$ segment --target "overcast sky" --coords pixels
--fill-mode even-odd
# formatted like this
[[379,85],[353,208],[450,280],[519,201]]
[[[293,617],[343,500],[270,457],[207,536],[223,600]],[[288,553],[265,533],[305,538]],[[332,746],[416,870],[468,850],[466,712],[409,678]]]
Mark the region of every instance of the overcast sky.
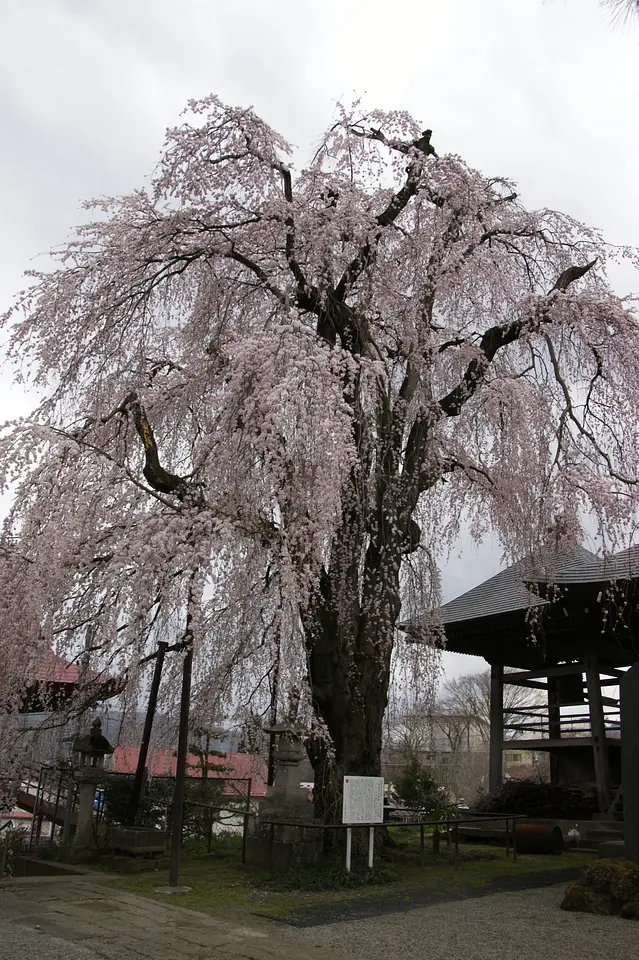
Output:
[[[62,242],[81,217],[80,199],[128,192],[141,185],[156,163],[166,127],[175,124],[187,98],[214,93],[233,105],[251,105],[308,158],[315,140],[331,120],[336,100],[363,94],[369,106],[406,109],[432,130],[437,151],[457,153],[488,175],[504,175],[516,180],[528,204],[558,208],[600,229],[613,244],[639,244],[639,24],[613,28],[609,13],[595,0],[336,0],[31,0],[0,0],[0,313],[8,306],[33,258]],[[444,576],[445,598],[458,595],[499,570],[499,550],[489,542],[477,551],[465,543],[463,557],[452,557]],[[4,419],[21,411],[25,405],[4,372],[0,401]],[[615,279],[621,293],[628,293],[633,279],[621,271]],[[449,656],[448,668],[470,669],[471,659]]]

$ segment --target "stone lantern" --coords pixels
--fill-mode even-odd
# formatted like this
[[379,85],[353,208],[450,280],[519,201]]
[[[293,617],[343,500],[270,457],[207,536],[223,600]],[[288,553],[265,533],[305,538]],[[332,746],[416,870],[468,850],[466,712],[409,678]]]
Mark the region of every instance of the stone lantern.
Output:
[[260,809],[275,809],[281,816],[284,812],[293,813],[298,817],[306,812],[308,808],[306,797],[300,790],[300,777],[299,768],[305,754],[303,743],[306,728],[295,722],[285,721],[264,728],[264,732],[277,737],[274,755],[275,767],[275,780],[273,788],[269,788],[267,801],[262,803]]
[[89,734],[75,738],[72,746],[74,769],[74,778],[78,785],[79,802],[75,840],[75,846],[79,848],[88,848],[94,845],[93,824],[94,801],[97,784],[103,779],[104,757],[113,753],[114,749],[101,732],[101,719],[94,719]]
[[314,819],[313,806],[308,802],[306,792],[300,789],[300,765],[305,753],[303,742],[305,728],[297,722],[289,720],[264,728],[264,732],[277,736],[275,755],[275,782],[265,798],[259,802],[259,812],[254,821],[252,833],[247,837],[246,850],[246,861],[270,869],[285,869],[296,863],[314,862],[320,855],[322,846],[321,831],[312,827],[320,824]]

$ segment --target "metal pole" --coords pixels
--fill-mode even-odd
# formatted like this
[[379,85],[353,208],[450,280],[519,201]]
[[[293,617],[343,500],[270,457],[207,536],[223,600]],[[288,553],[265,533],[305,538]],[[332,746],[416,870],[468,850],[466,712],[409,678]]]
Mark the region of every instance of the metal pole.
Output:
[[128,815],[128,824],[133,826],[137,817],[141,798],[148,751],[156,707],[164,660],[168,643],[164,641],[159,641],[154,672],[150,690],[145,722],[136,770],[133,788]]
[[372,870],[373,868],[374,846],[374,826],[369,827],[369,842],[368,863],[369,869]]
[[351,864],[352,842],[352,831],[350,827],[347,827],[346,834],[346,844],[345,865],[346,873],[351,873]]
[[173,801],[173,813],[170,867],[169,874],[169,887],[179,887],[179,879],[180,852],[182,836],[184,805],[185,774],[188,743],[188,730],[193,654],[193,648],[191,642],[187,648],[184,660],[182,682],[179,733],[176,768],[175,787]]

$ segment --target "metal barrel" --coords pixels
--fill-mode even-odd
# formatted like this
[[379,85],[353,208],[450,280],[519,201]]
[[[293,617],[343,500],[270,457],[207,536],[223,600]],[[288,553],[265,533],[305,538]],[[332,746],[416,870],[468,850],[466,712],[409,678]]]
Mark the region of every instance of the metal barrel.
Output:
[[527,854],[560,854],[564,849],[564,840],[561,828],[555,824],[534,824],[517,822],[515,828],[516,845],[518,853]]

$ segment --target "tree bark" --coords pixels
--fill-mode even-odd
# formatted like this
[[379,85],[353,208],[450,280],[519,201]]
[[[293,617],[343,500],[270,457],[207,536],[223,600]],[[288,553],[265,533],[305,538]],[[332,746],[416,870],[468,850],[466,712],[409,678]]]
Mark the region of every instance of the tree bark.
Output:
[[[395,532],[391,542],[371,543],[368,548],[360,587],[358,558],[361,542],[349,531],[342,530],[340,540],[342,562],[338,561],[331,572],[322,571],[319,595],[306,625],[310,685],[315,708],[327,726],[332,743],[312,743],[308,753],[315,771],[315,815],[329,822],[340,822],[343,775],[379,776],[381,772],[381,755],[383,720],[388,700],[393,632],[400,607],[399,590],[399,568],[401,557],[399,537]],[[353,543],[353,557],[344,565],[344,543]]]

